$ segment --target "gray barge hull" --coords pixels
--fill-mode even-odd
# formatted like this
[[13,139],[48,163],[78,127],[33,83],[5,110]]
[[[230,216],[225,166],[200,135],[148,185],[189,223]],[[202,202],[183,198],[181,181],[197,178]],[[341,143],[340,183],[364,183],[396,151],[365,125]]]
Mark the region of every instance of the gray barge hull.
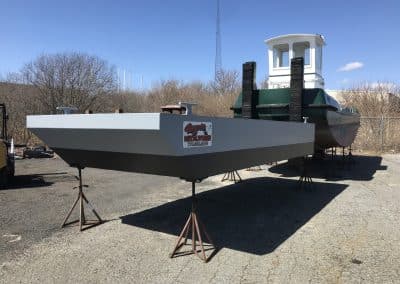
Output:
[[89,167],[123,171],[136,172],[177,177],[192,181],[225,172],[276,161],[312,154],[314,145],[314,125],[301,123],[244,119],[237,119],[152,113],[132,114],[120,114],[60,115],[27,116],[27,127],[57,153],[64,160],[71,166]]

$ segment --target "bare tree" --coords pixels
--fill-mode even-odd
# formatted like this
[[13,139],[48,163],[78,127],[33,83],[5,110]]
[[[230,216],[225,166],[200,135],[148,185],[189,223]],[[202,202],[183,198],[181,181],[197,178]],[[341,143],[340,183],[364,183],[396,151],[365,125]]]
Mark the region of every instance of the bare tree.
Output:
[[16,143],[26,143],[31,137],[31,133],[25,129],[26,115],[33,114],[42,113],[43,111],[42,105],[36,99],[38,95],[37,90],[32,86],[14,83],[13,81],[9,82],[0,83],[0,102],[6,105],[9,116],[9,121],[8,126],[9,136],[14,138]]
[[74,53],[62,53],[51,55],[42,55],[32,62],[24,66],[21,73],[25,82],[34,86],[39,90],[39,94],[38,98],[45,108],[47,113],[55,113],[57,106],[74,106],[83,111],[91,107],[96,100],[103,95],[112,93],[115,89],[116,78],[114,68],[109,66],[107,62],[95,56],[91,56],[86,54],[72,52]]
[[400,89],[398,85],[388,82],[379,82],[369,83],[367,82],[342,92],[342,97],[346,106],[355,107],[360,113],[362,117],[361,121],[361,125],[358,131],[357,137],[354,143],[355,148],[367,150],[380,151],[385,151],[386,148],[394,151],[399,149],[400,141],[400,121],[398,118],[400,115]]
[[235,93],[237,93],[240,88],[240,83],[238,79],[239,75],[237,71],[231,70],[220,70],[217,74],[215,79],[210,85],[213,92],[218,95],[225,95]]
[[369,117],[386,117],[392,115],[400,115],[400,90],[399,86],[393,83],[385,82],[379,82],[377,83],[363,83],[342,92],[342,97],[346,105],[357,108],[361,115]]
[[7,74],[6,79],[4,82],[18,84],[22,83],[23,81],[22,75],[18,72],[11,72]]
[[72,53],[67,54],[45,55],[41,56],[34,61],[24,66],[20,74],[8,74],[6,83],[0,83],[0,101],[7,103],[10,115],[10,134],[19,143],[40,143],[40,141],[25,128],[26,115],[35,114],[54,113],[57,106],[77,106],[82,112],[89,108],[95,112],[112,112],[119,108],[127,112],[147,112],[159,111],[162,105],[175,103],[179,101],[194,102],[199,104],[193,110],[198,115],[232,116],[231,108],[240,91],[240,84],[238,80],[238,73],[234,71],[225,71],[218,76],[217,80],[208,84],[200,81],[186,82],[174,80],[161,81],[150,89],[145,91],[116,92],[114,88],[116,81],[114,71],[107,63],[97,58],[82,54]]
[[260,88],[263,89],[268,89],[268,77],[266,77],[261,81],[260,86]]

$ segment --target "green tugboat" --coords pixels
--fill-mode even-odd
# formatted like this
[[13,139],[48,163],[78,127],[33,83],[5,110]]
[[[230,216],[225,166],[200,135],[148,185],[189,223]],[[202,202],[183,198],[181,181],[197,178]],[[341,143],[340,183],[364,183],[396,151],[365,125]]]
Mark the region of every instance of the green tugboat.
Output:
[[321,72],[322,64],[322,48],[325,39],[319,35],[296,34],[277,37],[266,41],[269,46],[269,71],[268,89],[254,89],[255,65],[254,61],[243,65],[243,90],[232,108],[235,118],[248,118],[287,121],[307,121],[316,125],[315,140],[315,151],[322,151],[327,148],[351,146],[356,136],[360,123],[360,116],[357,111],[351,108],[342,108],[338,102],[323,90],[324,82]]

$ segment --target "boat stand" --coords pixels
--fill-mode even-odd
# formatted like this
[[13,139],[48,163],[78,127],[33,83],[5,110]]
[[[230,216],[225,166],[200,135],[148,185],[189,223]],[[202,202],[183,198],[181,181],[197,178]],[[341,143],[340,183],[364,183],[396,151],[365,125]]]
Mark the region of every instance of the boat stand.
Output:
[[235,170],[236,171],[232,171],[225,173],[221,180],[221,182],[228,181],[234,181],[236,183],[241,182],[242,180],[238,172]]
[[334,160],[334,159],[336,155],[336,147],[333,147],[325,149],[323,153],[324,153],[324,157],[329,158],[332,160]]
[[[197,212],[196,202],[195,187],[195,182],[192,181],[192,193],[191,200],[192,204],[191,211],[187,220],[179,236],[176,244],[170,256],[171,258],[184,255],[192,254],[196,254],[199,258],[207,263],[216,251],[216,248],[206,230],[204,225],[199,218]],[[180,249],[185,245],[187,245],[187,241],[189,233],[191,230],[191,239],[192,239],[190,251],[180,252]],[[207,258],[206,254],[206,250],[215,250]],[[202,232],[204,237],[206,237],[202,239]],[[204,241],[208,243],[209,245],[205,244]]]
[[[88,187],[88,185],[83,185],[82,180],[82,167],[78,166],[78,170],[79,176],[77,178],[79,182],[79,186],[72,189],[78,189],[78,195],[74,203],[63,222],[61,228],[74,223],[79,222],[80,231],[93,227],[102,223],[103,221],[86,197],[83,192],[83,187]],[[84,207],[84,202],[88,205],[95,216],[98,220],[87,220],[85,216]],[[68,219],[77,205],[79,201],[79,219],[71,222],[66,223]]]
[[352,164],[354,162],[354,158],[352,152],[352,145],[351,145],[349,146],[348,147],[348,151],[347,158],[346,156],[344,152],[345,152],[345,147],[343,147],[343,158],[345,161],[346,157]]
[[352,152],[352,148],[351,145],[347,148],[348,154],[347,152],[347,156],[345,152],[346,148],[347,147],[342,147],[342,168],[345,170],[349,170],[355,162]]
[[308,157],[304,157],[303,160],[300,178],[299,178],[298,182],[300,185],[300,189],[302,189],[308,185],[312,186],[313,188],[314,184],[310,174],[309,173]]

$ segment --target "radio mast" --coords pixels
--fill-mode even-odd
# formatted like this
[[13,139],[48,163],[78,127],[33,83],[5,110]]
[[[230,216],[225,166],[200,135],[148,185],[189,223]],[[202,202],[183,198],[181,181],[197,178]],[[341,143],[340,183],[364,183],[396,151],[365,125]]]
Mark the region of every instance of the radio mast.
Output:
[[221,71],[222,67],[222,63],[221,46],[221,42],[220,23],[220,0],[217,0],[217,5],[216,24],[216,45],[215,64],[215,79],[216,81],[219,72]]

